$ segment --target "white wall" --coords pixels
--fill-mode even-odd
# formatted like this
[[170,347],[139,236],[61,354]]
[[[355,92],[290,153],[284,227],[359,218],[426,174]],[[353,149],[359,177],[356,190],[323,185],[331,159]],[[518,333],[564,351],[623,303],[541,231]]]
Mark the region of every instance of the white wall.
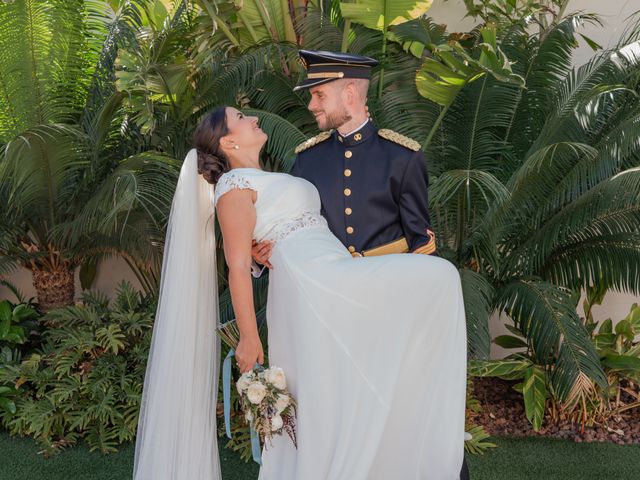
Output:
[[[587,25],[579,29],[579,32],[592,39],[605,48],[616,44],[624,29],[627,17],[640,10],[640,0],[571,0],[566,12],[582,11],[588,13],[595,13],[599,15],[604,24],[604,28],[597,25]],[[429,14],[438,23],[447,24],[449,31],[467,31],[473,28],[475,24],[474,20],[470,18],[464,18],[466,11],[463,0],[435,0]],[[586,62],[593,54],[593,50],[580,38],[580,45],[575,54],[574,61],[577,66]]]

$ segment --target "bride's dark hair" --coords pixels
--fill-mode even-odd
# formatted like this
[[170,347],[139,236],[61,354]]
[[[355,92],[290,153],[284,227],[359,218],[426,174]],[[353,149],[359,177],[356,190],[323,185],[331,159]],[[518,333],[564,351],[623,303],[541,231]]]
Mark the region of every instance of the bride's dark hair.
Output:
[[229,161],[220,147],[220,139],[229,133],[226,118],[226,107],[220,107],[205,116],[196,129],[194,135],[194,144],[197,151],[198,159],[197,158],[198,173],[202,175],[207,182],[215,185],[220,177],[230,169]]

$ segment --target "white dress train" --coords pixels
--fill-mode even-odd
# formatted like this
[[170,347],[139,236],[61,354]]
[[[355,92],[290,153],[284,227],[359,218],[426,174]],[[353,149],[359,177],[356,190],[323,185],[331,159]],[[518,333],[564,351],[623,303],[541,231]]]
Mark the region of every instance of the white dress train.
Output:
[[279,436],[263,450],[263,461],[258,480],[458,480],[463,458],[466,379],[466,327],[460,280],[455,266],[439,257],[403,254],[355,259],[331,232],[320,214],[320,198],[314,186],[302,178],[243,167],[224,174],[216,187],[216,200],[234,187],[257,191],[255,240],[273,240],[267,309],[269,363],[284,368],[289,388],[297,400],[297,450],[287,435]]

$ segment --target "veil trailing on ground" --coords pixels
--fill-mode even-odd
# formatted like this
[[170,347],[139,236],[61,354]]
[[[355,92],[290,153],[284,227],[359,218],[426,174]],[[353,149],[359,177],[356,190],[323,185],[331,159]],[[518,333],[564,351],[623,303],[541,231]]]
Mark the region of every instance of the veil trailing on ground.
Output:
[[166,236],[158,304],[143,390],[135,450],[134,480],[217,480],[221,479],[216,433],[216,409],[220,343],[215,331],[219,321],[216,273],[213,187],[197,173],[197,151],[193,148],[187,155],[182,166],[172,205]]

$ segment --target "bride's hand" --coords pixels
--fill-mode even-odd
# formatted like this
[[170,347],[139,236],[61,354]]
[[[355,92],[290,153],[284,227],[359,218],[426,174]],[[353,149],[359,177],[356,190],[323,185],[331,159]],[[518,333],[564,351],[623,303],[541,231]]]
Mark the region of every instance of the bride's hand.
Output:
[[255,335],[256,336],[244,337],[241,336],[240,341],[236,349],[235,356],[241,372],[242,373],[252,370],[256,362],[262,364],[264,360],[263,348],[259,337]]

